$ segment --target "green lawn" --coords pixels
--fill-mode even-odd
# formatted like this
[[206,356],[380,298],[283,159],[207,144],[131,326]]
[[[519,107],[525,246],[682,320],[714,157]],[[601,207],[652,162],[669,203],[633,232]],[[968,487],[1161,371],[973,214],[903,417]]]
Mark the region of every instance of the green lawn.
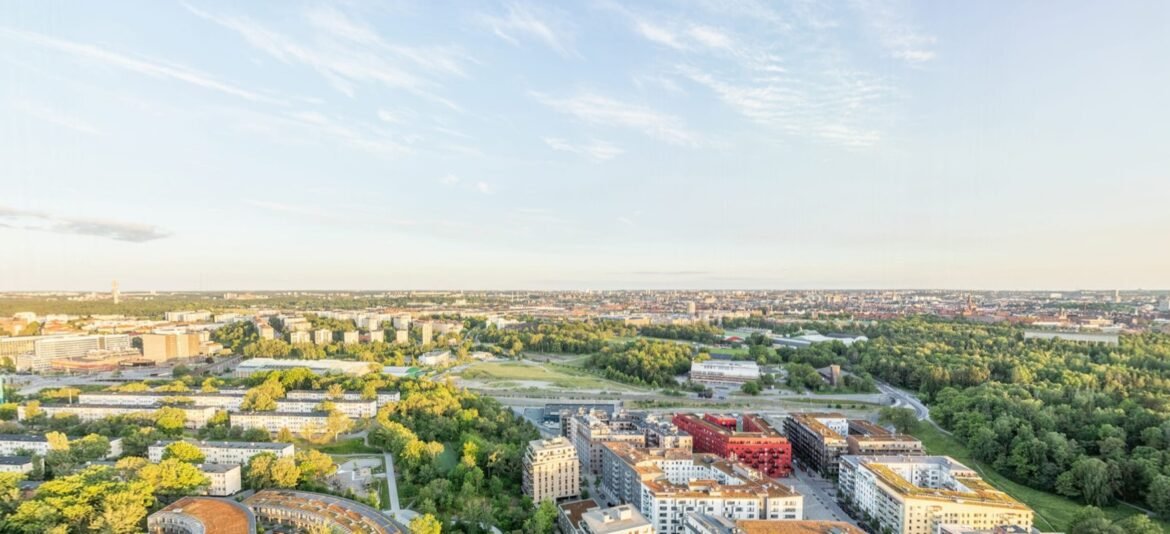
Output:
[[[923,423],[914,435],[921,439],[929,454],[951,456],[960,462],[980,472],[984,479],[992,485],[1031,507],[1036,513],[1035,526],[1043,531],[1066,531],[1068,523],[1072,518],[1084,505],[1058,495],[1025,486],[1010,480],[993,470],[990,466],[971,457],[970,452],[953,437],[943,433],[933,426]],[[1110,519],[1117,520],[1142,512],[1123,505],[1117,505],[1102,509]],[[1166,532],[1170,533],[1170,524],[1155,520]]]
[[383,452],[379,449],[368,446],[360,439],[355,438],[325,445],[315,446],[315,448],[326,454],[338,455],[351,454],[365,454],[370,453],[377,454]]

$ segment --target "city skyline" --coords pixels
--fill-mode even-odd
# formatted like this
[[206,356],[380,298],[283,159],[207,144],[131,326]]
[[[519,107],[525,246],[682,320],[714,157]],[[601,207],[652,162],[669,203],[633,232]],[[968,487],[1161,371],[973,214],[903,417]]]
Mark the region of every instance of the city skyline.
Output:
[[710,1],[687,4],[594,2],[554,6],[536,2],[234,5],[230,3],[44,6],[16,5],[0,9],[0,158],[7,164],[0,176],[0,291],[51,290],[107,291],[115,278],[123,290],[596,289],[1160,289],[1170,268],[1167,155],[1160,145],[1170,132],[1170,111],[1159,88],[1170,85],[1170,71],[1155,68],[1170,40],[1160,29],[1170,13],[1167,4],[938,4],[872,0],[837,4]]

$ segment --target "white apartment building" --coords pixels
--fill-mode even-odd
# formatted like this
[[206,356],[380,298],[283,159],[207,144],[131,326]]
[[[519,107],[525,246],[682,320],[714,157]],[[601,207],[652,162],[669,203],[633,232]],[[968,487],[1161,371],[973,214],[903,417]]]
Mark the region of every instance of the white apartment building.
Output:
[[30,453],[42,456],[46,455],[49,449],[47,440],[43,435],[37,436],[6,434],[0,434],[0,456],[12,456]]
[[687,513],[700,513],[723,516],[732,519],[802,520],[803,497],[790,487],[774,482],[757,471],[736,462],[708,454],[695,454],[679,449],[638,449],[627,443],[606,443],[602,472],[602,492],[612,500],[634,505],[650,522],[657,533],[682,534],[685,530],[684,524]]
[[976,472],[947,456],[861,456],[847,455],[840,458],[838,485],[838,494],[855,509],[874,518],[881,530],[901,534],[933,534],[943,524],[963,524],[978,530],[988,530],[1010,524],[1030,530],[1034,514],[1031,509],[983,481]]
[[[328,392],[319,390],[291,390],[286,392],[285,400],[312,400],[318,402],[329,399]],[[389,403],[400,401],[400,392],[396,391],[377,391],[376,403],[379,407]],[[338,400],[349,401],[362,401],[362,394],[357,392],[344,392]]]
[[580,495],[579,485],[580,467],[576,451],[570,442],[562,436],[551,439],[530,441],[523,462],[523,477],[522,484],[524,493],[532,498],[533,502],[539,503],[545,500],[555,500]]
[[[184,440],[200,449],[205,458],[204,462],[208,464],[246,464],[253,456],[264,453],[270,453],[279,458],[293,457],[295,450],[294,445],[290,443],[207,441]],[[148,446],[148,459],[155,463],[161,462],[166,447],[175,441],[161,441]]]
[[10,472],[11,473],[30,473],[33,469],[33,464],[32,457],[28,456],[0,456],[0,473]]
[[[71,405],[42,405],[41,410],[50,418],[58,416],[76,416],[83,422],[95,421],[111,416],[141,414],[152,414],[159,408],[155,406],[138,406],[95,404],[73,404]],[[185,424],[186,428],[195,429],[203,427],[216,414],[217,408],[209,407],[175,407],[184,411],[186,418]],[[25,420],[26,406],[19,406],[18,411],[18,419]]]
[[395,343],[400,344],[405,344],[409,342],[409,334],[408,330],[396,330],[395,335]]
[[306,344],[311,343],[311,335],[306,331],[294,331],[289,333],[289,342],[292,344]]
[[342,335],[343,337],[342,342],[345,344],[356,344],[360,342],[360,336],[358,331],[345,331]]
[[372,363],[368,362],[326,359],[320,360],[306,360],[259,358],[252,358],[244,360],[238,364],[234,372],[235,377],[247,377],[256,373],[283,370],[299,367],[307,368],[315,374],[345,374],[355,376],[360,376],[370,373]]
[[417,364],[425,366],[439,366],[448,364],[452,362],[451,353],[449,350],[435,350],[423,354],[417,357]]
[[370,343],[379,342],[384,342],[385,338],[385,332],[382,330],[371,330],[368,335]]
[[760,378],[760,371],[757,362],[747,361],[708,360],[692,362],[690,377],[693,382],[721,385],[740,385]]
[[213,496],[229,496],[239,492],[242,488],[241,474],[242,470],[241,466],[236,464],[201,464],[195,466],[209,479],[210,483],[203,494]]
[[400,331],[407,330],[410,328],[412,318],[410,314],[399,314],[393,318],[392,324],[395,329]]
[[134,392],[113,392],[109,391],[83,392],[78,395],[78,404],[150,407],[158,407],[164,404],[169,400],[181,400],[185,404],[196,407],[210,407],[230,411],[238,411],[245,394],[244,390],[223,390],[218,392],[207,393],[199,391],[179,392],[156,392],[152,391]]
[[333,340],[333,335],[332,331],[325,329],[320,329],[313,332],[313,340],[315,344],[320,345],[325,345],[331,343]]
[[654,534],[654,529],[650,522],[630,504],[624,504],[610,508],[589,510],[582,514],[577,527],[582,534]]
[[[353,418],[366,418],[373,417],[377,411],[377,403],[373,400],[366,401],[358,400],[350,401],[344,400],[331,401],[336,409],[347,416]],[[276,403],[276,412],[303,413],[315,412],[323,401],[314,400],[278,399]]]
[[259,428],[275,434],[285,429],[295,433],[319,433],[325,431],[328,414],[319,412],[311,413],[263,412],[242,412],[229,414],[230,426],[244,428]]

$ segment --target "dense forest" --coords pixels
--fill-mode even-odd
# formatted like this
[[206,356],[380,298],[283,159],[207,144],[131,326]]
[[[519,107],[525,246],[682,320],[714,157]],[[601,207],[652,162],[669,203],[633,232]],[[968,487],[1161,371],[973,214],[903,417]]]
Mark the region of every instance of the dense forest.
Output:
[[688,372],[694,351],[691,346],[685,344],[638,339],[618,346],[606,346],[591,357],[589,367],[600,370],[605,377],[615,380],[640,385],[659,386],[676,385],[675,376]]
[[398,487],[405,506],[424,514],[432,514],[444,522],[443,531],[486,532],[488,526],[496,526],[506,532],[522,529],[535,534],[547,533],[551,524],[544,513],[532,514],[533,508],[529,499],[521,496],[522,459],[528,441],[540,438],[537,429],[494,400],[443,383],[407,380],[400,382],[402,401],[381,409],[369,437],[370,443],[394,453],[399,480]]
[[920,318],[877,323],[861,328],[870,340],[847,348],[839,344],[825,344],[798,351],[798,360],[830,355],[892,384],[918,391],[931,407],[932,418],[970,448],[974,455],[1020,483],[1072,497],[1092,505],[1106,505],[1119,499],[1148,506],[1163,516],[1170,515],[1170,424],[1166,415],[1170,396],[1170,336],[1163,334],[1125,335],[1118,346],[1023,338],[1022,331],[1013,327],[937,321]]

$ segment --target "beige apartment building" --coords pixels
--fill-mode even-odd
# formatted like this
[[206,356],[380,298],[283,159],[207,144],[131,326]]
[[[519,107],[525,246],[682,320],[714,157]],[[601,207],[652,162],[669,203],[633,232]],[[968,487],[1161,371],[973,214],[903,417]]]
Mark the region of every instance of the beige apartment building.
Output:
[[879,530],[896,534],[935,534],[943,525],[958,524],[982,531],[1008,526],[1017,526],[1028,532],[1033,524],[1033,510],[987,483],[973,470],[947,456],[859,456],[847,455],[840,458],[838,495],[853,508],[873,518]]
[[530,441],[523,462],[523,491],[536,503],[551,499],[556,500],[579,495],[580,467],[576,449],[564,436],[551,439]]

